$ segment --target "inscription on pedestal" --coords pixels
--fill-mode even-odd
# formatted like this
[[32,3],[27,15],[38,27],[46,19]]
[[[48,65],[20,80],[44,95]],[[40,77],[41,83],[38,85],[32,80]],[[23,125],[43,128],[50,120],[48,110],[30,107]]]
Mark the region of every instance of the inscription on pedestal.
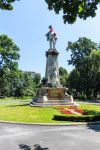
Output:
[[49,99],[50,98],[63,98],[64,96],[64,89],[62,88],[50,88],[52,89],[48,89],[47,94]]

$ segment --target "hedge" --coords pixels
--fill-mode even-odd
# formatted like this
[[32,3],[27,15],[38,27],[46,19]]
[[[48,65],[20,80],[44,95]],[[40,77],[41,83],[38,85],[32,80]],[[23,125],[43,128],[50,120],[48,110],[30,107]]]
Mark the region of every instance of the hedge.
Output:
[[53,120],[62,121],[68,121],[81,122],[89,122],[96,121],[100,121],[100,113],[99,113],[95,115],[84,115],[80,116],[72,115],[54,115],[54,116]]

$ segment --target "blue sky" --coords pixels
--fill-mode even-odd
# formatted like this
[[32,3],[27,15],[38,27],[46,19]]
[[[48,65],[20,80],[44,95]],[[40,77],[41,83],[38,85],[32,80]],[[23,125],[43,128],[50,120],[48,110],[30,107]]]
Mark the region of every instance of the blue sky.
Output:
[[58,58],[59,62],[59,66],[61,66],[65,68],[70,72],[71,71],[73,67],[67,64],[67,60],[70,59],[70,52],[66,52],[66,49],[68,41],[73,41],[71,42],[77,41],[79,37],[86,37],[92,39],[92,41],[96,42],[100,42],[100,6],[97,12],[97,16],[95,18],[91,18],[91,17],[85,21],[78,19],[76,23],[72,25],[66,24],[64,24],[62,18],[62,14],[56,15],[53,11],[49,11],[46,4],[44,0],[30,0],[26,1],[21,0],[21,1],[16,2],[12,5],[14,5],[14,10],[12,11],[4,11],[0,10],[0,34],[6,34],[11,38],[12,38],[14,42],[18,45],[20,49],[20,53],[19,68],[24,71],[34,71],[40,73],[41,73],[43,77],[45,73],[46,60],[45,53],[45,51],[47,51],[49,47],[48,41],[47,43],[45,35],[48,31],[48,27],[50,24],[54,27],[57,34],[58,39],[56,47],[57,49],[60,53]]

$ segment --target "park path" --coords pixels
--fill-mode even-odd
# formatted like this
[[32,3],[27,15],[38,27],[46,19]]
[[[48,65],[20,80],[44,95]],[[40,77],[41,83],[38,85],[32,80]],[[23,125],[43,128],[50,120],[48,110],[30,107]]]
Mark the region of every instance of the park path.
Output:
[[91,125],[85,126],[81,125],[81,126],[76,125],[72,126],[57,126],[31,125],[14,124],[6,123],[0,123],[0,150],[43,150],[100,150],[100,124],[96,125]]

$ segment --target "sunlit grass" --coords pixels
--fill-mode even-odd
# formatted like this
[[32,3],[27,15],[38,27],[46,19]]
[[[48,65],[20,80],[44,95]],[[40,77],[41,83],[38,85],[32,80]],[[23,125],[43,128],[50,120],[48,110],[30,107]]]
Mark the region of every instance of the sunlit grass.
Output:
[[58,121],[53,121],[52,119],[54,114],[59,114],[59,113],[56,109],[50,108],[45,108],[35,107],[31,107],[27,105],[28,106],[20,105],[3,105],[1,106],[0,107],[0,120],[12,121],[19,122],[23,122],[32,123],[36,122],[38,123],[42,122],[41,123],[45,122],[48,123],[53,122],[51,123],[56,122]]
[[100,106],[96,105],[91,105],[93,104],[89,105],[91,104],[82,104],[78,107],[85,110],[92,110],[98,112],[100,112]]
[[[60,123],[64,122],[65,123],[69,123],[66,121],[57,121],[53,120],[54,115],[61,115],[60,112],[56,111],[58,110],[53,108],[54,107],[45,108],[35,107],[31,107],[27,105],[20,105],[10,104],[8,105],[0,105],[0,120],[9,121],[19,122],[34,123]],[[89,105],[83,104],[78,107],[86,110],[92,110],[98,112],[100,112],[100,106],[93,105]]]

